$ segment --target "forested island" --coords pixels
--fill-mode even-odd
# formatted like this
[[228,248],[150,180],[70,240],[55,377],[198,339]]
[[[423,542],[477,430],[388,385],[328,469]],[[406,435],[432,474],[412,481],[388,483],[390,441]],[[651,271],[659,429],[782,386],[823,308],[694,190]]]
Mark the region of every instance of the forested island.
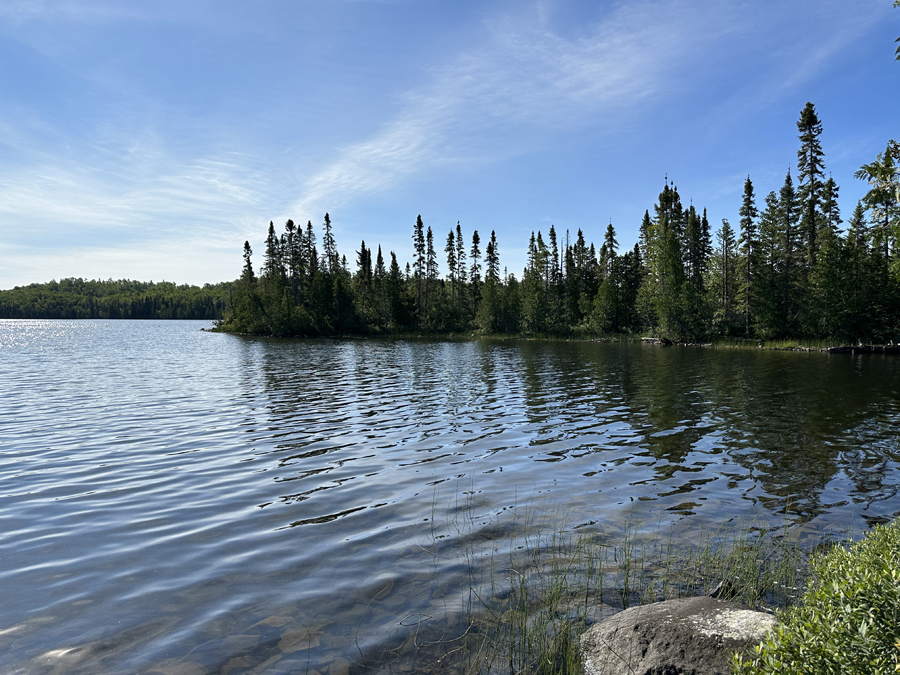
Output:
[[[676,185],[666,180],[655,204],[643,214],[637,244],[622,252],[613,223],[609,223],[598,247],[581,232],[531,232],[526,267],[519,276],[501,266],[500,245],[493,230],[484,240],[477,230],[465,234],[459,222],[440,242],[419,215],[412,231],[413,261],[401,266],[396,253],[360,242],[353,269],[337,247],[329,214],[325,215],[320,245],[311,221],[302,228],[289,219],[280,234],[270,221],[260,273],[254,271],[251,245],[245,241],[243,270],[238,280],[200,287],[163,282],[65,279],[0,291],[0,318],[215,319],[220,330],[250,334],[293,336],[477,332],[483,334],[573,336],[654,336],[681,342],[701,342],[721,338],[827,340],[845,344],[895,341],[900,324],[900,144],[894,141],[854,175],[870,187],[845,224],[837,204],[839,186],[825,171],[821,122],[812,103],[805,104],[797,124],[800,144],[796,169],[788,171],[780,188],[767,194],[760,207],[751,177],[746,177],[736,227],[724,219],[714,232],[705,210],[685,205]],[[447,266],[442,276],[438,252]]]
[[475,331],[485,334],[598,335],[644,334],[689,343],[721,338],[770,339],[827,339],[845,343],[893,340],[900,325],[900,258],[897,241],[900,236],[900,145],[892,140],[873,162],[863,165],[854,175],[871,186],[843,227],[837,201],[839,186],[831,176],[826,179],[821,122],[812,103],[807,102],[797,123],[800,145],[795,173],[789,170],[780,189],[768,193],[759,207],[752,178],[746,177],[736,228],[726,220],[713,232],[705,210],[685,205],[677,187],[667,179],[654,207],[643,214],[638,241],[631,250],[620,251],[615,228],[609,223],[599,247],[585,239],[585,233],[531,232],[527,264],[519,278],[501,266],[500,245],[493,230],[484,241],[477,230],[468,235],[457,222],[444,239],[446,274],[440,275],[436,237],[419,215],[413,229],[413,262],[401,267],[396,254],[360,243],[353,272],[345,255],[338,251],[329,214],[325,215],[320,251],[312,222],[303,227],[288,219],[281,234],[270,221],[259,276],[253,270],[251,245],[245,241],[243,270],[220,328],[227,331],[280,336]]
[[206,284],[202,287],[164,282],[144,282],[125,280],[86,280],[79,278],[68,278],[57,281],[18,287],[0,292],[0,318],[27,319],[183,319],[216,320],[221,319],[229,299],[231,283]]

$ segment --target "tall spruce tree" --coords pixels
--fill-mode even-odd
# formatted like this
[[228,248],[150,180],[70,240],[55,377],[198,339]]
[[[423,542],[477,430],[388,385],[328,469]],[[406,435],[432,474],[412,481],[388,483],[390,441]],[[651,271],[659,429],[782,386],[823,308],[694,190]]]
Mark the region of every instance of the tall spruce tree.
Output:
[[466,291],[467,279],[466,247],[461,226],[458,220],[456,227],[456,279],[459,286],[459,291],[457,294],[457,319],[468,314],[466,308],[469,296]]
[[807,102],[797,123],[801,145],[798,151],[798,181],[797,200],[800,211],[800,227],[802,231],[806,253],[804,263],[807,271],[814,265],[817,249],[817,236],[820,225],[824,169],[823,158],[824,154],[821,145],[822,125],[818,117],[813,103]]
[[481,263],[480,237],[477,230],[473,230],[470,254],[471,264],[469,272],[469,276],[471,285],[472,311],[471,317],[473,318],[477,313],[479,303],[481,295],[481,287],[482,283],[481,274],[482,269]]
[[291,291],[292,301],[295,305],[299,302],[303,273],[302,244],[302,229],[298,229],[292,219],[288,219],[285,224],[285,237],[286,241],[285,250],[285,258]]
[[390,307],[388,299],[387,286],[387,273],[380,243],[377,252],[376,260],[373,277],[375,288],[375,294],[378,310],[379,325],[384,329],[389,324],[390,318]]
[[782,236],[781,249],[781,270],[782,310],[781,335],[786,337],[791,328],[801,301],[802,289],[800,262],[800,253],[802,245],[802,231],[798,233],[799,207],[790,172],[789,170],[779,194],[779,225]]
[[821,211],[822,209],[822,220],[820,228],[820,234],[823,230],[827,230],[834,234],[838,234],[842,221],[838,204],[839,188],[833,178],[829,176],[823,187]]
[[[652,221],[648,232],[647,253],[648,272],[642,292],[646,316],[655,323],[660,336],[681,339],[691,332],[684,322],[686,280],[682,254],[681,239],[684,231],[682,225],[683,212],[677,190],[666,182],[655,206],[656,217]],[[652,310],[652,320],[647,310]]]
[[706,277],[711,245],[707,240],[709,230],[705,215],[701,218],[692,203],[685,211],[683,216],[684,228],[683,242],[685,275],[687,282],[684,292],[685,308],[686,312],[683,321],[695,337],[704,333],[708,322],[706,308]]
[[357,313],[365,325],[377,320],[377,312],[376,297],[374,293],[374,273],[371,249],[367,247],[363,239],[357,254],[357,271],[353,281],[353,288],[355,297]]
[[624,277],[624,271],[623,260],[617,254],[618,244],[613,224],[609,223],[604,236],[604,240],[601,249],[601,262],[603,277],[594,300],[591,316],[591,324],[594,330],[616,333],[621,331],[621,304],[620,299]]
[[639,249],[642,259],[646,262],[648,255],[649,241],[651,224],[651,220],[648,209],[645,213],[639,227]]
[[245,240],[243,250],[243,260],[244,262],[241,277],[241,279],[244,283],[251,284],[255,281],[255,277],[252,264],[252,249],[248,241]]
[[319,258],[316,243],[316,236],[310,219],[307,224],[304,239],[305,251],[304,255],[307,271],[307,285],[311,284],[319,268]]
[[388,302],[390,314],[388,325],[395,328],[406,327],[411,321],[411,316],[404,301],[406,284],[397,259],[396,252],[390,251],[391,261],[386,284]]
[[485,250],[485,280],[481,295],[481,302],[477,310],[476,323],[480,330],[487,333],[497,332],[500,326],[502,299],[501,294],[502,290],[500,277],[499,252],[495,231],[492,230],[491,235]]
[[458,312],[458,303],[457,264],[457,251],[456,238],[453,228],[448,233],[446,241],[445,250],[447,258],[448,274],[447,278],[450,288],[450,295],[451,305],[453,306],[454,312]]
[[267,278],[280,280],[285,274],[283,264],[282,249],[280,240],[275,232],[274,223],[270,220],[266,242],[266,246],[264,254],[262,273]]
[[527,260],[527,266],[524,271],[521,287],[521,319],[524,330],[532,332],[544,332],[548,327],[548,280],[547,276],[549,271],[548,257],[548,250],[543,240],[542,234],[539,230],[536,237],[533,231],[529,241]]
[[418,215],[414,227],[413,237],[415,258],[414,259],[414,276],[416,288],[416,303],[420,316],[424,315],[426,300],[426,242],[424,226],[421,215]]
[[713,291],[716,297],[715,323],[717,332],[723,335],[729,335],[736,324],[734,308],[737,286],[737,246],[733,229],[727,219],[723,219],[721,227],[716,235],[718,245],[713,256],[714,265],[713,274],[715,281]]
[[739,263],[741,267],[740,274],[741,281],[738,288],[737,299],[740,311],[744,318],[745,337],[750,338],[752,316],[755,294],[754,280],[758,259],[758,231],[757,220],[760,215],[756,206],[754,188],[749,174],[745,181],[742,202],[739,212],[740,218],[740,235],[738,242],[741,255]]
[[603,248],[605,248],[607,253],[607,268],[603,271],[606,276],[612,273],[614,261],[616,257],[619,245],[616,236],[615,230],[611,221],[608,225],[604,235]]
[[426,240],[425,299],[426,312],[430,307],[430,303],[434,295],[434,286],[439,274],[437,259],[437,255],[434,248],[434,237],[430,226],[426,230]]
[[848,324],[848,332],[853,339],[859,340],[869,336],[869,299],[874,295],[872,285],[873,280],[871,258],[868,244],[869,236],[863,203],[859,201],[856,205],[849,222],[846,238],[847,260],[847,272],[850,289],[847,300]]
[[324,222],[323,227],[324,231],[323,238],[323,268],[326,273],[333,274],[337,271],[340,263],[339,259],[331,221],[328,212],[324,217]]
[[757,250],[757,263],[754,275],[754,285],[756,289],[755,307],[751,318],[754,333],[765,339],[771,339],[780,333],[782,322],[782,288],[781,269],[783,265],[781,219],[778,195],[773,190],[765,197],[765,207],[760,216]]

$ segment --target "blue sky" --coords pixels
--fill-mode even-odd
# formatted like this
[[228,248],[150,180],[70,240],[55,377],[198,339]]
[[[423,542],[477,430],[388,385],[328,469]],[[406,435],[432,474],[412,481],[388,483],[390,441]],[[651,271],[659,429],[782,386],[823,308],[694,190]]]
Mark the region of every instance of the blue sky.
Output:
[[531,230],[583,231],[598,246],[610,220],[623,247],[633,246],[644,209],[651,209],[667,175],[687,202],[706,209],[715,228],[726,217],[735,225],[745,176],[752,176],[760,205],[796,163],[797,119],[807,99],[815,103],[824,128],[825,165],[840,187],[840,204],[845,220],[866,188],[852,173],[900,135],[900,64],[893,59],[900,15],[889,0],[594,0],[358,0],[93,2],[84,0],[0,0],[0,288],[67,277],[136,279],[199,284],[237,278],[245,238],[260,255],[268,221],[312,221],[319,232],[325,211],[330,213],[340,251],[353,261],[361,240],[396,252],[402,264],[412,258],[411,232],[418,213],[434,231],[439,249],[458,220],[465,234],[497,232],[502,265],[520,274]]

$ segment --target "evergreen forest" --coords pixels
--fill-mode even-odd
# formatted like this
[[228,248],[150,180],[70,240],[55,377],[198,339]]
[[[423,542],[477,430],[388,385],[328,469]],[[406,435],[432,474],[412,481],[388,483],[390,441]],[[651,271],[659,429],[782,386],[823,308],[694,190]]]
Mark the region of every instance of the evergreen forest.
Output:
[[231,283],[207,284],[201,287],[163,282],[158,283],[123,280],[84,280],[80,278],[69,278],[42,284],[32,284],[0,292],[0,318],[11,319],[185,319],[216,320],[221,319],[229,299]]
[[280,233],[270,221],[260,273],[254,272],[250,242],[244,242],[244,264],[220,329],[228,331],[282,336],[474,331],[484,334],[567,335],[648,335],[688,343],[723,338],[761,339],[825,339],[845,343],[893,341],[900,327],[900,146],[893,139],[871,163],[862,165],[853,178],[867,182],[868,191],[845,221],[838,207],[839,186],[826,170],[821,138],[823,128],[813,103],[806,103],[797,122],[799,145],[796,168],[788,171],[782,184],[759,200],[751,176],[745,179],[737,224],[724,220],[714,230],[705,210],[686,205],[676,186],[666,180],[655,204],[643,213],[638,241],[632,249],[621,250],[613,224],[608,224],[598,247],[581,232],[531,232],[526,265],[519,278],[501,266],[501,245],[493,231],[485,238],[476,230],[466,234],[458,222],[440,241],[419,215],[412,229],[412,261],[402,266],[394,252],[360,243],[353,265],[337,249],[331,220],[326,213],[320,242],[310,221],[302,228],[289,219]]

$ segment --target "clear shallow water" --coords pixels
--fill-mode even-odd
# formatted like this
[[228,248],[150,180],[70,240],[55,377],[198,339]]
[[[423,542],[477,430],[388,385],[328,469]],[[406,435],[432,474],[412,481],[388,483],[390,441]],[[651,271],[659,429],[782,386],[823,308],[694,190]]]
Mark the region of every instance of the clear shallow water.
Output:
[[655,529],[709,527],[746,514],[775,526],[787,522],[810,533],[855,532],[900,513],[899,359],[883,357],[566,343],[271,340],[204,333],[204,322],[0,321],[0,673],[71,673],[338,672],[385,668],[384,650],[399,656],[412,633],[439,635],[455,630],[477,550],[509,551],[529,525],[620,533],[627,521]]

